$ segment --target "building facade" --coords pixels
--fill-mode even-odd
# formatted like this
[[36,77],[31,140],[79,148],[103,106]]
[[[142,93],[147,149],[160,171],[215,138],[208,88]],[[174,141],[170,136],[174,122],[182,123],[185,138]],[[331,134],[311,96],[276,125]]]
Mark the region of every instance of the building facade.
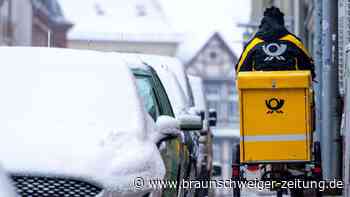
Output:
[[350,154],[349,156],[350,148],[350,109],[349,105],[350,81],[350,74],[349,70],[350,66],[350,0],[338,0],[338,33],[338,37],[339,59],[339,66],[340,92],[344,97],[344,101],[345,105],[343,110],[344,115],[342,121],[342,128],[341,133],[343,137],[343,179],[345,187],[344,186],[343,196],[350,196]]
[[265,8],[273,6],[280,8],[285,15],[285,23],[288,30],[292,32],[299,37],[303,39],[306,39],[308,35],[307,34],[308,29],[306,27],[310,21],[314,17],[309,13],[313,13],[314,4],[313,0],[287,0],[289,1],[281,0],[252,0],[252,4],[251,23],[257,26],[262,18]]
[[[202,78],[204,83],[209,108],[217,109],[217,113],[221,115],[218,119],[218,128],[231,128],[236,126],[239,122],[239,118],[237,114],[237,94],[235,86],[235,73],[234,66],[237,61],[237,57],[232,48],[220,33],[216,32],[206,37],[196,44],[189,44],[185,42],[179,49],[177,55],[181,61],[185,64],[188,73]],[[192,45],[192,51],[187,49]],[[187,42],[191,42],[190,38]]]
[[2,0],[0,3],[0,45],[19,46],[45,46],[66,47],[66,33],[72,26],[64,17],[60,9],[60,6],[56,0]]
[[67,32],[73,25],[65,19],[62,11],[60,6],[56,0],[32,0],[33,17],[32,22],[32,46],[47,46],[60,47],[62,48],[67,47]]

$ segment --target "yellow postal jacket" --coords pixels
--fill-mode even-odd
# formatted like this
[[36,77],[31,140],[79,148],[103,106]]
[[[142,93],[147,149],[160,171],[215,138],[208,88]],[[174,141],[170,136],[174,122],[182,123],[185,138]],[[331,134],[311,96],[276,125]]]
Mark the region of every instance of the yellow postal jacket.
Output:
[[255,37],[248,43],[243,52],[236,66],[236,72],[245,71],[274,71],[297,70],[310,70],[313,77],[314,77],[314,67],[313,62],[311,57],[302,43],[297,37],[291,34],[286,34],[278,39],[271,41],[265,41],[261,38]]

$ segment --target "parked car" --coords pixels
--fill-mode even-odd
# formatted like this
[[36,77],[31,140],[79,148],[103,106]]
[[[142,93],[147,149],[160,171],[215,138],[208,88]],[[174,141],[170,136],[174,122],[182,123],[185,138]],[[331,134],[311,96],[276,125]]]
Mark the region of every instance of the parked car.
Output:
[[[181,73],[181,69],[172,70],[171,67],[176,67],[178,63],[179,63],[177,59],[169,57],[149,55],[140,55],[141,60],[152,67],[155,70],[159,77],[168,95],[171,104],[174,110],[175,117],[185,114],[190,115],[197,115],[194,110],[193,105],[193,99],[191,102],[189,98],[193,98],[193,96],[188,97],[187,95],[192,95],[192,91],[187,92],[187,90],[183,88],[181,84],[189,84],[183,80],[189,80],[185,74],[181,77],[177,77],[176,72]],[[196,180],[198,175],[197,168],[197,163],[199,143],[199,131],[193,131],[185,134],[184,143],[188,146],[190,153],[190,158],[189,169],[191,169],[188,173],[187,177],[192,180]],[[195,190],[192,188],[189,195],[194,195]]]
[[199,152],[198,165],[197,165],[200,178],[203,179],[210,179],[212,170],[213,151],[212,148],[213,135],[210,127],[214,125],[209,125],[209,112],[207,106],[207,101],[206,101],[202,79],[200,77],[196,76],[189,75],[189,79],[193,93],[195,107],[197,111],[201,116],[203,120],[203,128],[200,133],[199,146]]
[[0,167],[0,196],[5,197],[14,197],[18,196],[15,191],[15,189],[6,173],[2,167],[1,165]]
[[[153,68],[142,61],[139,54],[121,54],[127,64],[131,69],[136,79],[139,93],[143,99],[145,109],[149,113],[153,120],[155,120],[160,116],[165,115],[170,116],[182,121],[195,123],[189,129],[192,131],[202,129],[202,122],[199,116],[182,113],[175,113],[171,104],[177,103],[181,103],[184,96],[180,94],[178,95],[168,95],[163,85],[156,72]],[[190,151],[188,147],[185,143],[184,137],[189,135],[189,132],[187,128],[182,128],[180,135],[170,137],[166,142],[162,141],[158,144],[161,150],[164,161],[167,169],[166,180],[175,180],[179,183],[184,179],[188,179],[191,170],[196,170],[190,167]],[[178,188],[181,190],[176,190],[168,188],[157,194],[157,196],[191,196],[190,191],[185,188]],[[180,85],[171,87],[182,91]],[[176,80],[174,76],[168,75],[166,78]],[[151,196],[155,196],[154,192]]]
[[153,191],[148,183],[150,179],[162,179],[166,173],[164,163],[157,147],[160,141],[165,140],[179,134],[179,129],[193,128],[193,121],[179,120],[167,115],[159,115],[156,120],[152,120],[144,109],[142,101],[138,93],[137,84],[129,69],[121,58],[113,54],[90,51],[83,51],[66,49],[19,47],[0,47],[3,62],[0,66],[0,90],[2,94],[0,98],[0,153],[3,164],[21,196],[64,196],[91,197],[142,196]]
[[[189,80],[193,94],[195,109],[198,114],[202,117],[203,123],[203,128],[200,132],[198,162],[197,161],[198,180],[210,180],[213,175],[213,135],[211,130],[211,126],[214,126],[213,122],[209,120],[209,111],[207,107],[207,101],[206,101],[202,79],[200,77],[196,76],[189,75]],[[212,192],[210,188],[201,188],[196,191],[196,196],[200,197],[209,196]]]

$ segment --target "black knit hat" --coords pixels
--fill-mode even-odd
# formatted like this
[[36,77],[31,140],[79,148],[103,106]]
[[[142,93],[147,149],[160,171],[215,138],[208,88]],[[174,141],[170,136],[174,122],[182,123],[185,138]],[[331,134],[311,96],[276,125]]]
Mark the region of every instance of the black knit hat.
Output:
[[276,20],[279,24],[284,26],[284,15],[280,10],[279,8],[273,6],[269,8],[266,8],[264,12],[264,16],[269,17],[270,17]]

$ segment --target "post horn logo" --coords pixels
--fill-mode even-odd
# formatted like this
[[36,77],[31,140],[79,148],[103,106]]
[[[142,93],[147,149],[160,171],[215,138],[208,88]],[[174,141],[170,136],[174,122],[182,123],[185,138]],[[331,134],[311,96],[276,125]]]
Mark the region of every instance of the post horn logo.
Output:
[[265,103],[268,109],[267,114],[273,114],[274,112],[278,113],[282,113],[284,112],[280,109],[282,108],[284,104],[284,100],[282,99],[272,98],[268,100],[265,100]]

